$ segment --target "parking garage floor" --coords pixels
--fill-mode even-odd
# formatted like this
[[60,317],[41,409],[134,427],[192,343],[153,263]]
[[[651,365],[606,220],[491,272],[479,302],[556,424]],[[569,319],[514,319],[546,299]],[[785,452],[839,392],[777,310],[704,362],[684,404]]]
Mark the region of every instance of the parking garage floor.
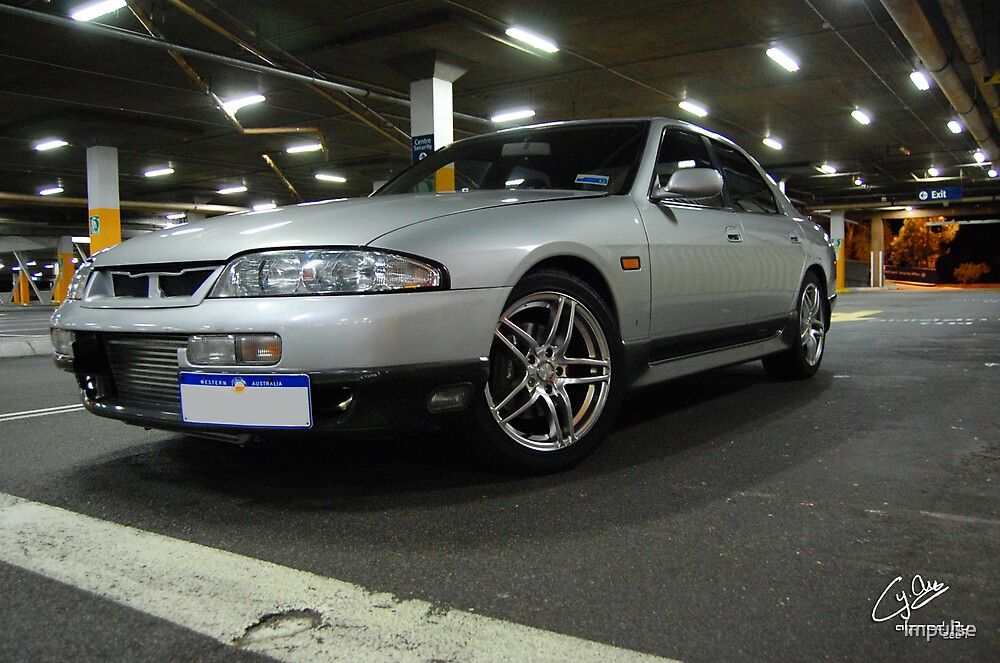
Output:
[[0,359],[0,661],[233,661],[244,660],[545,661],[549,660],[816,661],[986,661],[1000,658],[1000,290],[929,290],[842,294],[821,374],[803,383],[774,383],[757,362],[683,380],[630,398],[608,443],[577,469],[553,476],[526,478],[491,473],[466,452],[462,436],[418,436],[374,442],[312,442],[250,449],[130,427],[81,411],[72,379],[44,356]]

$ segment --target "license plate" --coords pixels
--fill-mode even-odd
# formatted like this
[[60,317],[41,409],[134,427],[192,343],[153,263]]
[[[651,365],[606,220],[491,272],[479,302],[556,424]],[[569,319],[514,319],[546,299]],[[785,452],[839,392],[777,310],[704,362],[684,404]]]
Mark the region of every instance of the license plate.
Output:
[[312,426],[309,375],[260,375],[211,374],[180,372],[179,379],[182,418],[185,422],[198,424],[263,428],[308,428]]

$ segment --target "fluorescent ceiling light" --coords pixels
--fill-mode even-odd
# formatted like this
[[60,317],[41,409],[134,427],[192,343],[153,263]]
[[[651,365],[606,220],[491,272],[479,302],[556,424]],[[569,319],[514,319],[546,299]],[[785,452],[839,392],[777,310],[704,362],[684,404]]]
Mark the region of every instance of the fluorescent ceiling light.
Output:
[[862,186],[864,185],[864,181],[861,177],[856,177],[854,181],[855,186]]
[[511,27],[506,30],[505,34],[510,37],[521,42],[548,53],[555,53],[559,51],[558,47],[555,43],[548,39],[518,27]]
[[78,21],[90,21],[97,18],[127,6],[125,0],[101,0],[97,2],[88,3],[79,7],[70,14],[71,18]]
[[168,175],[174,173],[174,168],[167,166],[169,167],[158,168],[149,170],[144,172],[144,177],[156,177]]
[[341,176],[332,174],[324,173],[316,173],[315,178],[322,181],[326,181],[340,183],[346,183],[347,179]]
[[60,186],[54,186],[39,190],[38,194],[43,196],[47,196],[56,194],[63,193],[64,189]]
[[505,111],[493,116],[490,120],[495,123],[502,123],[535,117],[535,111],[531,109],[519,109],[521,110]]
[[990,178],[994,178],[998,177],[998,173],[999,174],[997,169],[990,169],[987,174]]
[[857,108],[851,115],[857,122],[863,125],[869,125],[872,121],[871,117],[865,112]]
[[177,213],[170,213],[165,215],[166,220],[178,220],[186,218],[186,213],[181,212]]
[[939,169],[933,166],[931,166],[927,171],[927,175],[931,177],[939,177],[941,173]]
[[68,145],[68,142],[60,139],[51,139],[36,144],[33,148],[37,151],[45,151],[61,147]]
[[824,163],[817,169],[821,172],[828,175],[833,175],[837,173],[838,169],[834,166],[828,163]]
[[273,202],[266,203],[257,204],[253,206],[253,211],[258,212],[272,210],[277,208],[277,205]]
[[267,99],[261,94],[253,94],[247,96],[238,98],[228,101],[223,102],[223,109],[231,115],[235,116],[237,111],[246,106],[261,103]]
[[91,240],[90,236],[72,236],[71,239],[72,242],[78,244],[90,244]]
[[286,153],[293,154],[318,151],[322,149],[322,145],[319,143],[311,143],[307,144],[302,144],[289,147],[286,149]]
[[682,109],[699,117],[704,117],[708,115],[708,110],[698,103],[688,100],[679,102],[678,106]]
[[26,265],[24,266],[33,267],[37,265],[37,262],[33,260],[30,260],[24,264]]
[[217,190],[217,193],[225,195],[245,192],[249,189],[245,186],[236,186],[224,188]]
[[783,144],[779,141],[771,137],[767,137],[763,139],[762,143],[772,149],[779,150],[783,149]]
[[910,78],[914,85],[918,90],[925,91],[930,89],[930,83],[925,75],[919,71],[915,71],[910,74]]
[[986,155],[980,149],[974,153],[974,158],[977,163],[984,163],[987,159]]
[[766,50],[766,55],[785,69],[790,72],[794,72],[799,70],[799,63],[787,54],[779,49],[773,47]]
[[959,134],[963,132],[963,127],[961,123],[955,120],[950,120],[947,125],[949,130],[954,134]]

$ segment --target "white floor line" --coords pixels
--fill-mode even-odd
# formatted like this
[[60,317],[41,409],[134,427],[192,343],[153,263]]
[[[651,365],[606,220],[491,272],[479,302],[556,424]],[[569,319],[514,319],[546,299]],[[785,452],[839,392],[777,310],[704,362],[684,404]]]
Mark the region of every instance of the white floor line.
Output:
[[0,423],[17,420],[74,412],[84,410],[84,406],[79,403],[74,405],[70,405],[18,412],[4,414],[0,414]]
[[375,594],[349,583],[113,523],[0,493],[0,561],[87,591],[234,646],[242,647],[283,661],[418,662],[436,661],[479,662],[571,661],[576,662],[663,662],[667,659],[466,612],[443,608],[421,600],[400,601],[388,594]]

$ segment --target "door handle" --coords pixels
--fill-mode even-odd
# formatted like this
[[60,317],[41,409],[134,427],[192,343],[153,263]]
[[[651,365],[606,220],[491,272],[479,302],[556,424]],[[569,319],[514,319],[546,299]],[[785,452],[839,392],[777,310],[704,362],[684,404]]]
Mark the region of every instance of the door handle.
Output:
[[742,235],[740,231],[737,227],[729,226],[726,230],[726,235],[729,242],[737,243],[743,241]]
[[801,242],[801,238],[799,235],[795,234],[791,234],[789,238],[792,244],[800,244]]

